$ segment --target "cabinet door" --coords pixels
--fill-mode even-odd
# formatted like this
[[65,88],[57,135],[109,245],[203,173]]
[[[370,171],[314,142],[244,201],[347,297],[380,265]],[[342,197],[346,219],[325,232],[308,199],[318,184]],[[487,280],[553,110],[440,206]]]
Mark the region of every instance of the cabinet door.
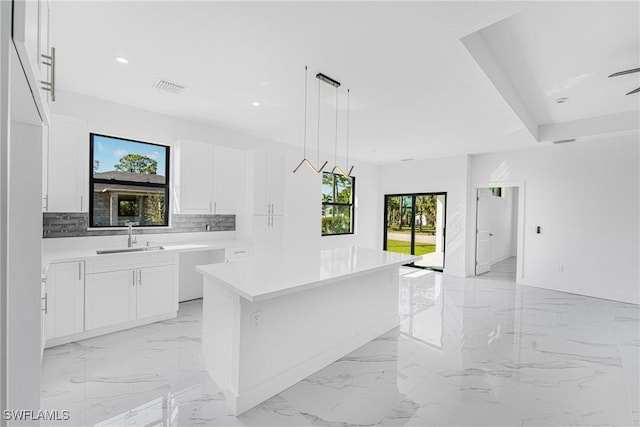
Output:
[[215,213],[222,214],[238,214],[243,212],[245,191],[245,155],[243,151],[222,147],[215,147],[213,152],[214,158],[214,165],[213,174],[214,190],[213,197],[215,209]]
[[284,216],[272,216],[271,223],[269,230],[268,243],[268,249],[270,252],[277,253],[281,252],[284,248],[283,242],[284,240]]
[[177,281],[176,277],[177,273],[175,265],[168,266],[144,268],[137,270],[138,277],[137,294],[137,318],[139,319],[171,312],[177,310]]
[[212,158],[213,149],[212,145],[188,141],[180,143],[180,180],[178,184],[179,200],[178,212],[182,214],[205,214],[212,213],[213,209],[213,201],[212,197],[213,187],[213,163]]
[[269,169],[268,171],[269,175],[267,180],[269,184],[270,203],[272,203],[272,215],[282,215],[284,212],[284,160],[282,156],[275,154],[270,154]]
[[269,215],[269,210],[270,199],[269,190],[268,176],[269,164],[268,166],[269,157],[267,153],[258,151],[254,151],[252,154],[253,158],[253,184],[252,188],[253,194],[253,213],[256,215]]
[[270,222],[270,216],[253,216],[253,222],[252,226],[253,232],[253,253],[258,256],[262,256],[266,254],[268,250],[268,246]]
[[117,271],[86,275],[85,321],[86,330],[108,326],[130,321],[136,319],[136,270]]
[[[51,56],[50,39],[50,15],[49,0],[39,0],[38,3],[39,7],[38,34],[38,57],[39,73],[42,79],[47,82],[52,82],[52,66],[46,64],[50,61],[45,61],[42,55]],[[51,92],[41,89],[41,97],[44,108],[48,114],[50,107]]]
[[47,305],[46,338],[52,338],[74,334],[84,331],[84,262],[67,262],[54,264],[49,267],[47,274]]
[[53,115],[49,134],[48,169],[48,212],[88,212],[88,201],[86,196],[88,185],[88,156],[89,136],[86,130],[86,125],[84,121],[66,117]]
[[45,70],[45,66],[42,62],[42,54],[49,54],[49,7],[48,0],[13,0],[13,25],[12,32],[14,44],[36,104],[40,116],[45,124],[49,124],[49,92],[42,90],[42,81],[49,81],[49,70]]

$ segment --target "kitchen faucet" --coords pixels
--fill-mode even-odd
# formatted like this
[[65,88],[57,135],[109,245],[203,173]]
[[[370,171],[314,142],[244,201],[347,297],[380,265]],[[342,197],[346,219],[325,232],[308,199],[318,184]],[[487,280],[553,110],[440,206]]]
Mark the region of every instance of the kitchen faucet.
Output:
[[128,242],[127,247],[129,248],[133,247],[133,244],[136,243],[132,238],[133,238],[133,226],[136,225],[136,226],[140,224],[136,222],[129,222],[127,223],[128,229]]

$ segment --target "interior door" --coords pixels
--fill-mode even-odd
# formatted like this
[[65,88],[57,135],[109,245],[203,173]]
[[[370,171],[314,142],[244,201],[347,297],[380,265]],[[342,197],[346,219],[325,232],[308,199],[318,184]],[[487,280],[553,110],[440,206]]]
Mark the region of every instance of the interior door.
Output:
[[491,271],[491,239],[492,235],[489,228],[491,191],[487,188],[477,190],[476,228],[476,276]]

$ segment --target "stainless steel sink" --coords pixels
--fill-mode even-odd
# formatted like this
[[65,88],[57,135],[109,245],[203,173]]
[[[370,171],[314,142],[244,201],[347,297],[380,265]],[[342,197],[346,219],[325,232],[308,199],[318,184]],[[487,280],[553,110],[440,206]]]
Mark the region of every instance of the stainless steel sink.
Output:
[[142,247],[123,248],[111,249],[97,250],[96,252],[98,255],[107,254],[128,253],[133,252],[140,252],[153,251],[164,250],[164,246],[144,246]]

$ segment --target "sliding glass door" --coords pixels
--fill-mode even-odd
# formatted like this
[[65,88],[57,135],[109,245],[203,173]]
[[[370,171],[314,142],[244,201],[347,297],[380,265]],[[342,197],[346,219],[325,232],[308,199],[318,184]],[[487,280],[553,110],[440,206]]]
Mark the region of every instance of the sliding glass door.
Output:
[[422,256],[420,260],[414,262],[414,266],[440,270],[444,269],[446,201],[446,193],[419,193],[415,194],[385,195],[385,210],[384,249],[388,251]]

